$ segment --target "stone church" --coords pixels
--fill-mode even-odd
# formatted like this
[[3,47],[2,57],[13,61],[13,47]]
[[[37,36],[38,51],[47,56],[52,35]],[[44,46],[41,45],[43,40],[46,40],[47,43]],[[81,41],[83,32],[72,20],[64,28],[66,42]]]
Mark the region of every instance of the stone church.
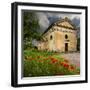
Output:
[[77,49],[77,39],[76,32],[77,30],[70,20],[69,18],[65,17],[64,19],[56,21],[56,22],[50,25],[46,31],[42,34],[43,40],[39,42],[38,47],[37,45],[38,49],[39,50],[43,50],[52,51],[61,52],[65,52],[76,51]]

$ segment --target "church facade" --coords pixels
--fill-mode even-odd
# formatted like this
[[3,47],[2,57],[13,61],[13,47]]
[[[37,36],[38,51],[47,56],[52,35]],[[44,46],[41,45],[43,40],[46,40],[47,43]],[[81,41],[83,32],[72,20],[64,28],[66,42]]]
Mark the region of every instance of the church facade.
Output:
[[66,17],[67,18],[65,18],[61,20],[59,20],[48,27],[48,28],[42,35],[43,39],[44,40],[40,42],[37,47],[38,47],[38,50],[44,50],[51,51],[62,52],[77,51],[77,39],[76,32],[77,30],[70,20]]

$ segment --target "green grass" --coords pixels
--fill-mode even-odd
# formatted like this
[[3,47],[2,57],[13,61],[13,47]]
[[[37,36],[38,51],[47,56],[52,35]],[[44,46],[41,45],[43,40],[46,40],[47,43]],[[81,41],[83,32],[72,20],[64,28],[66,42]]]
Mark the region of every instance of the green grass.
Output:
[[[38,51],[33,49],[31,50],[24,50],[24,60],[23,67],[24,65],[23,72],[24,77],[29,77],[44,76],[48,76],[63,75],[75,75],[80,73],[80,69],[75,67],[75,66],[68,63],[62,58],[61,57],[59,53],[52,52],[42,51]],[[72,68],[70,67],[75,68],[72,70],[68,68]]]

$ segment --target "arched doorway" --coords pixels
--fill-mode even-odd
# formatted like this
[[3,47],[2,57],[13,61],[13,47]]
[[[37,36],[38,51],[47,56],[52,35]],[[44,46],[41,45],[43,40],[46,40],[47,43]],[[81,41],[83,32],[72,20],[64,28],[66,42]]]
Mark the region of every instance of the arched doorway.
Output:
[[68,50],[68,43],[65,43],[65,52],[69,51]]

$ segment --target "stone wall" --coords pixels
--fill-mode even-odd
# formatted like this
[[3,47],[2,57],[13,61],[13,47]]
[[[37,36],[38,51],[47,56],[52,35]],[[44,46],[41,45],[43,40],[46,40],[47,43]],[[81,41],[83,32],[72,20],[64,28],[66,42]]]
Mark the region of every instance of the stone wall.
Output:
[[[76,51],[77,49],[77,44],[76,31],[75,30],[71,30],[63,28],[56,28],[58,29],[52,32],[48,32],[48,34],[43,38],[46,38],[46,42],[44,42],[42,46],[43,48],[41,49],[45,50],[45,49],[49,51],[54,51],[65,52],[65,43],[68,43],[68,51]],[[67,37],[69,38],[65,39],[65,35],[69,36]]]
[[[65,27],[63,31],[55,31],[55,46],[57,50],[61,52],[65,52],[65,43],[68,43],[68,51],[76,51],[77,50],[77,37],[76,37],[76,31],[75,30],[72,31],[72,30],[67,30],[65,31]],[[68,38],[66,40],[65,35],[67,35]],[[61,29],[63,29],[62,27]],[[64,32],[63,31],[64,31]],[[70,32],[71,31],[71,32]]]

